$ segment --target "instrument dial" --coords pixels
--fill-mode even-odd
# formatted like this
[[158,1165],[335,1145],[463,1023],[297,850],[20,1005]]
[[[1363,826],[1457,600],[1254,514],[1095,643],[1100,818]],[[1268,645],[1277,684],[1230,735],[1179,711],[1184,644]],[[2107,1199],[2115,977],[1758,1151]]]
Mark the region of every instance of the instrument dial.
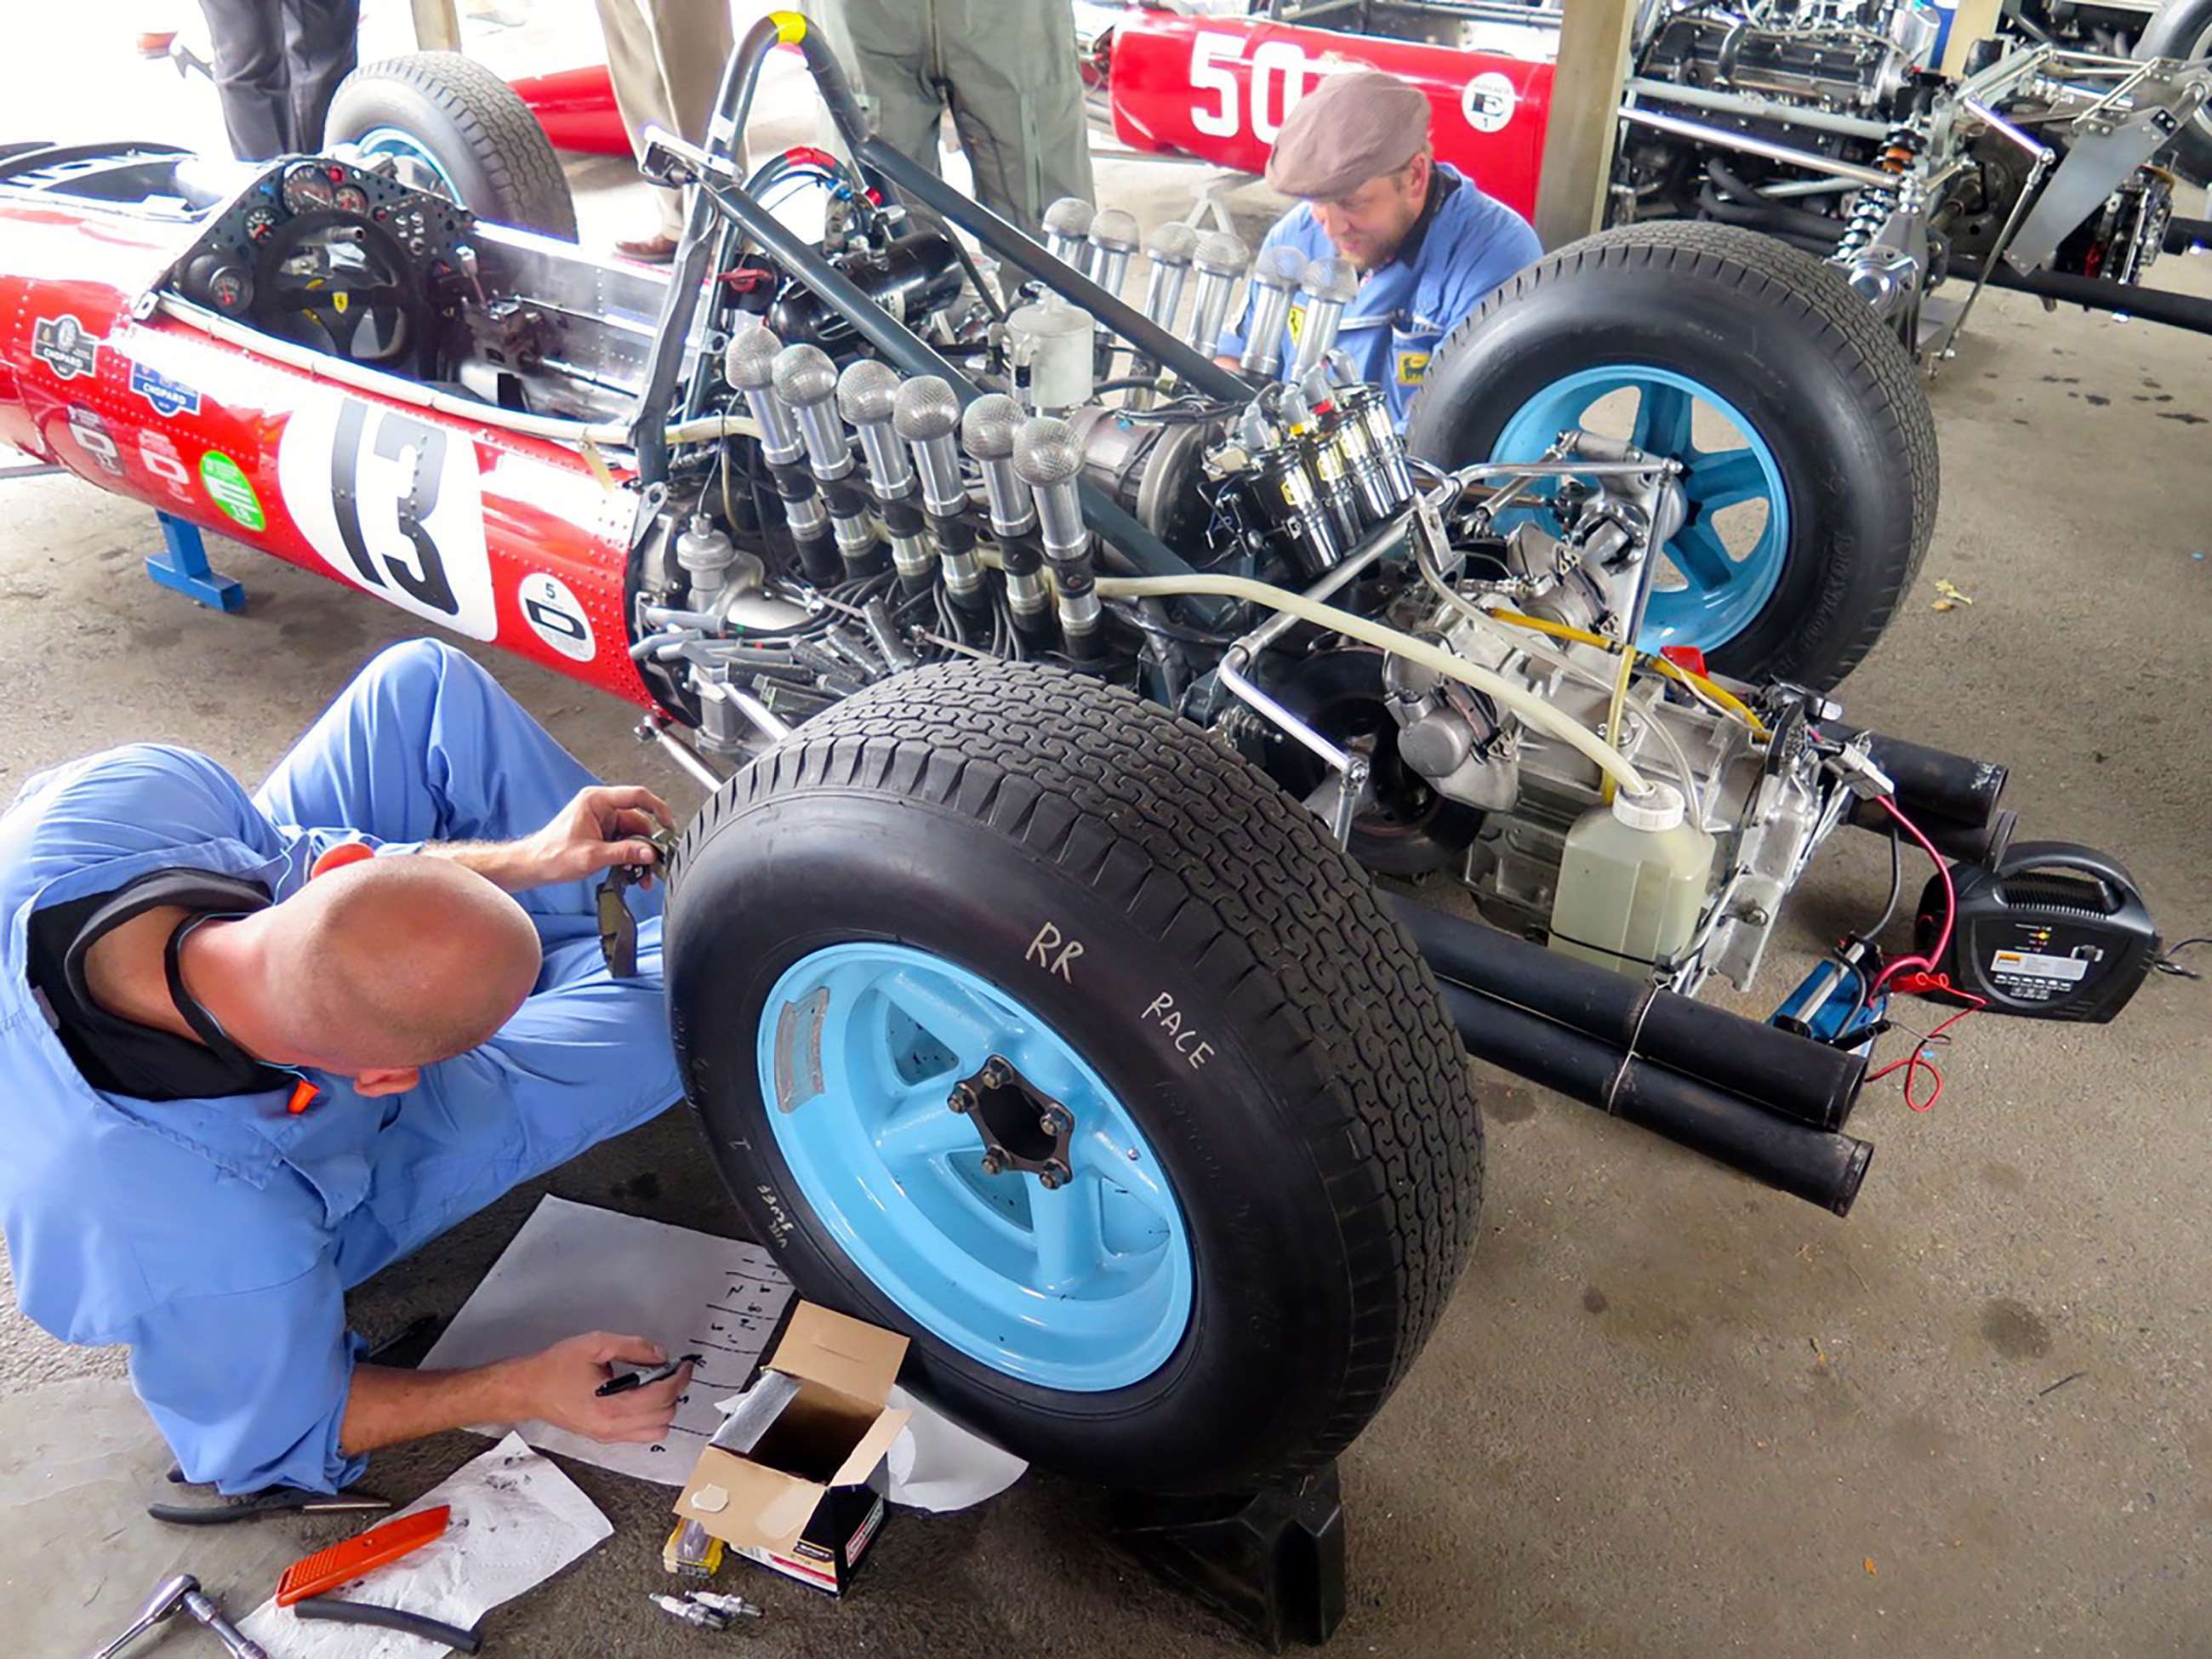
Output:
[[250,307],[252,295],[252,279],[241,267],[222,265],[210,274],[206,282],[207,299],[215,308],[227,314],[241,314]]
[[367,214],[369,207],[368,198],[365,191],[358,186],[349,184],[337,186],[333,192],[333,204],[341,210],[356,214]]
[[295,215],[330,209],[334,204],[336,192],[335,186],[324,168],[313,163],[303,163],[293,168],[285,174],[283,198],[285,206]]
[[247,210],[244,221],[245,232],[249,239],[257,243],[265,240],[279,222],[281,216],[276,208],[266,205],[256,205]]

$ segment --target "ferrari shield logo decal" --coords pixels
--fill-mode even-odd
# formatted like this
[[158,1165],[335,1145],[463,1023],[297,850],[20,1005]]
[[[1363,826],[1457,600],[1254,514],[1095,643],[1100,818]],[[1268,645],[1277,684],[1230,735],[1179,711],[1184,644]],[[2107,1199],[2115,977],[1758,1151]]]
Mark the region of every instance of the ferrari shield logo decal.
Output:
[[143,398],[162,416],[173,417],[180,413],[198,413],[202,398],[198,390],[167,377],[142,362],[132,363],[129,382],[131,390]]
[[57,377],[65,380],[96,374],[100,343],[88,333],[76,316],[66,314],[57,318],[38,319],[33,325],[33,356],[47,364]]

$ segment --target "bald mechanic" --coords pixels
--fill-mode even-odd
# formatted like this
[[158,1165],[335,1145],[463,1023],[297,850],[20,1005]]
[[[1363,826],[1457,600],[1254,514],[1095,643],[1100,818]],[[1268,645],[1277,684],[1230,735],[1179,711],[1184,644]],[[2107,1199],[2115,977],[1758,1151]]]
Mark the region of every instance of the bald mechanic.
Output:
[[[1261,246],[1291,245],[1310,259],[1336,254],[1361,271],[1361,287],[1344,313],[1336,344],[1352,356],[1359,377],[1382,387],[1390,415],[1401,425],[1439,341],[1505,281],[1540,255],[1540,244],[1527,222],[1432,155],[1429,100],[1419,90],[1383,72],[1364,70],[1330,75],[1297,103],[1281,126],[1264,175],[1272,187],[1303,200],[1271,228]],[[1233,368],[1244,350],[1251,315],[1249,304],[1243,324],[1220,341],[1221,362]],[[1291,312],[1283,357],[1292,362],[1304,307]]]
[[368,1365],[344,1322],[343,1292],[522,1182],[663,1110],[680,1092],[662,1005],[658,892],[642,896],[637,977],[611,979],[598,942],[593,878],[614,864],[651,864],[668,807],[643,788],[602,787],[470,659],[419,641],[383,652],[253,793],[204,756],[146,743],[110,750],[33,777],[0,822],[0,896],[9,922],[0,967],[0,1048],[9,1082],[0,1103],[0,1206],[22,1310],[63,1341],[129,1346],[131,1381],[191,1480],[238,1493],[276,1485],[331,1491],[356,1480],[374,1449],[463,1425],[542,1419],[599,1440],[655,1440],[689,1376],[599,1400],[611,1364],[658,1362],[659,1349],[635,1337],[586,1333],[537,1354],[476,1370],[425,1373]]

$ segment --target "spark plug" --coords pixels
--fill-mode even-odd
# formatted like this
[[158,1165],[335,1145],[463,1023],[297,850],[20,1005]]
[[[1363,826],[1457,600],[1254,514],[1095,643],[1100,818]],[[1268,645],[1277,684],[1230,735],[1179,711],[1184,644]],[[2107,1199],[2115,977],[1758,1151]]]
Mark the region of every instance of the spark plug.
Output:
[[1346,307],[1358,291],[1359,278],[1356,269],[1347,261],[1331,256],[1315,260],[1305,270],[1301,284],[1306,301],[1295,362],[1287,379],[1302,379],[1321,365],[1333,347]]
[[1050,607],[1050,595],[1037,574],[1042,562],[1037,538],[1037,515],[1029,484],[1018,474],[1012,462],[1015,434],[1025,417],[1012,398],[995,393],[983,396],[969,404],[961,419],[961,438],[967,453],[978,462],[984,478],[991,526],[1001,549],[1008,601],[1018,619],[1034,628]]
[[1303,252],[1285,244],[1262,251],[1253,272],[1254,293],[1251,323],[1240,366],[1243,374],[1273,381],[1282,366],[1281,337],[1285,327],[1293,295],[1304,275],[1308,263]]
[[1091,556],[1091,534],[1083,519],[1076,478],[1081,465],[1081,450],[1068,423],[1054,417],[1037,416],[1024,422],[1013,439],[1013,465],[1018,476],[1033,492],[1044,553],[1054,573],[1059,620],[1072,655],[1094,656],[1099,649],[1100,604],[1095,590]]
[[890,536],[893,560],[903,588],[911,592],[927,592],[934,579],[936,559],[923,537],[923,519],[915,474],[907,450],[894,430],[895,403],[902,381],[895,370],[877,360],[863,359],[848,365],[838,380],[836,403],[839,412],[858,432],[872,493]]
[[977,608],[988,602],[981,568],[974,553],[974,534],[968,518],[969,502],[960,471],[957,448],[953,434],[962,418],[957,396],[943,377],[924,374],[905,381],[894,399],[894,425],[896,434],[910,446],[920,476],[923,500],[945,584],[953,599],[969,608]]
[[848,579],[873,574],[881,568],[882,558],[869,520],[866,498],[852,481],[854,462],[844,428],[836,413],[837,372],[828,356],[812,344],[787,345],[775,359],[774,387],[778,395],[793,409],[811,470],[827,501],[836,548]]
[[1199,354],[1210,358],[1218,355],[1219,337],[1226,322],[1236,283],[1245,272],[1250,258],[1248,245],[1231,233],[1217,232],[1204,236],[1197,244],[1193,264],[1198,273],[1189,343]]
[[819,586],[842,580],[843,567],[831,544],[828,520],[811,473],[803,465],[805,449],[793,416],[774,386],[775,367],[783,343],[765,325],[742,327],[726,348],[723,367],[726,382],[742,393],[762,435],[762,447],[807,580]]
[[1086,239],[1096,213],[1091,202],[1070,195],[1057,199],[1046,209],[1042,220],[1047,249],[1057,258],[1079,270],[1085,270]]

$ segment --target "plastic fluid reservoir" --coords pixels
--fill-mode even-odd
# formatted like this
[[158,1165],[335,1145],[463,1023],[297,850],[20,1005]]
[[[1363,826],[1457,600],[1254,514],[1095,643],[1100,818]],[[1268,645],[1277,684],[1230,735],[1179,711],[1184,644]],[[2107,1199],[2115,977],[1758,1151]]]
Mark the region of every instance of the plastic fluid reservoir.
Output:
[[1580,817],[1565,838],[1551,920],[1550,948],[1640,980],[1648,977],[1653,963],[1674,960],[1695,933],[1707,893],[1715,848],[1711,836],[1687,822],[1682,794],[1670,785],[1656,784],[1640,798],[1618,793],[1611,805],[1592,807]]

